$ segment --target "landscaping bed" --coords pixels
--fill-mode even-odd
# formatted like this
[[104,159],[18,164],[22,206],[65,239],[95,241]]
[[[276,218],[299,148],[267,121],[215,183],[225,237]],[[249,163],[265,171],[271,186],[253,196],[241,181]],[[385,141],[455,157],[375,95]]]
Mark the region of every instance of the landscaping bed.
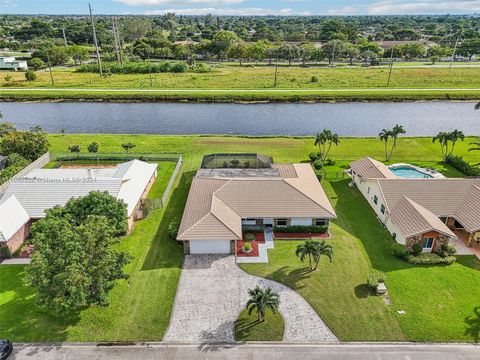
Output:
[[236,255],[239,257],[255,257],[259,256],[258,242],[250,242],[251,246],[252,246],[251,251],[247,253],[243,251],[243,246],[244,246],[246,242],[244,241],[238,240],[236,243]]
[[315,239],[326,238],[330,238],[330,233],[326,232],[327,233],[292,233],[278,232],[274,232],[273,236],[275,240],[281,240],[302,239]]

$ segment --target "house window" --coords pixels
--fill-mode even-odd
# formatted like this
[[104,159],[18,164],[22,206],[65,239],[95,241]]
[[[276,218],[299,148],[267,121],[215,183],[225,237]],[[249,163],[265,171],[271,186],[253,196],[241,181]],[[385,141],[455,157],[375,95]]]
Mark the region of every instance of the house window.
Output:
[[381,208],[381,213],[384,214],[385,214],[385,207],[382,203]]
[[427,237],[429,238],[424,238],[422,239],[423,243],[423,249],[431,249],[433,245],[434,238],[432,237]]
[[373,200],[375,204],[378,204],[378,197],[375,195]]
[[254,218],[245,218],[241,220],[249,222],[252,222],[257,220]]
[[287,226],[287,219],[276,219],[276,226]]
[[326,219],[314,219],[314,226],[323,226],[328,225],[328,220]]

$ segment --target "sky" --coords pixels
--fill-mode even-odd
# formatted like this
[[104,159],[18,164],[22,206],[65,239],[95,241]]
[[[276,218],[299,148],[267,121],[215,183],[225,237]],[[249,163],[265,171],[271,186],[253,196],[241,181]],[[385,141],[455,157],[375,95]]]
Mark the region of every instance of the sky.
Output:
[[[467,14],[480,13],[480,0],[338,0],[90,0],[93,9],[95,14],[144,14],[149,15],[173,12],[179,15],[203,15],[207,14],[220,15],[366,15],[425,14]],[[0,14],[86,14],[88,10],[88,0],[0,0]]]

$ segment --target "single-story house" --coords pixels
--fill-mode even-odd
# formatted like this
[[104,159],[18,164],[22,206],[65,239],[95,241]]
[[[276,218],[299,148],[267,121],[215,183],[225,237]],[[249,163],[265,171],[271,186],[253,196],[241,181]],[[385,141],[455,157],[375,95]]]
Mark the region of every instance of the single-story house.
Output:
[[439,250],[442,245],[457,237],[454,231],[465,231],[469,243],[480,238],[480,179],[444,178],[421,178],[417,179],[399,178],[384,164],[368,157],[350,163],[350,174],[352,181],[367,200],[380,220],[399,243],[405,244],[410,251],[414,243],[420,243],[426,252]]
[[[19,225],[24,227],[22,241],[15,240],[11,250],[15,251],[29,235],[28,229],[32,221],[45,217],[45,210],[58,206],[64,206],[68,200],[85,196],[94,191],[105,191],[120,200],[124,201],[127,207],[128,231],[132,229],[134,222],[138,217],[142,201],[147,195],[157,175],[157,164],[151,164],[138,160],[134,160],[119,164],[115,167],[94,169],[84,168],[35,169],[22,178],[16,179],[10,184],[0,200],[0,208],[6,208],[4,214],[7,223],[14,222],[15,234],[11,228],[5,228],[4,241],[9,243],[20,229]],[[22,217],[14,217],[10,214],[18,214],[8,210],[14,205],[18,213],[22,213]],[[28,221],[24,223],[25,214],[28,214]],[[0,226],[0,232],[4,231]]]
[[[310,164],[262,164],[261,168],[244,168],[232,161],[234,165],[227,168],[199,168],[192,182],[179,230],[177,240],[184,243],[184,254],[221,253],[235,253],[236,241],[242,240],[242,228],[248,226],[266,228],[271,227],[329,225],[330,220],[336,218],[335,212],[329,201]],[[250,159],[245,164],[253,164]]]
[[25,60],[16,60],[16,58],[12,56],[0,56],[0,69],[3,70],[15,70],[13,71],[22,70],[27,70],[28,68],[27,61]]
[[22,206],[16,197],[13,194],[4,201],[0,203],[0,247],[7,246],[12,253],[16,251],[20,247],[23,242],[29,235],[30,221],[30,217],[26,211]]

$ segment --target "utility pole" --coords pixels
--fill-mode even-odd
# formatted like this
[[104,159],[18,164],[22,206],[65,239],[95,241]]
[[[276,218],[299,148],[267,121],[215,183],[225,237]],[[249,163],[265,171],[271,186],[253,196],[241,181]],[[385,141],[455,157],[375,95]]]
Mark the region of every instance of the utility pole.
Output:
[[120,47],[118,38],[116,22],[114,17],[112,17],[112,29],[114,37],[115,48],[117,57],[117,61],[120,65],[121,64],[120,51]]
[[331,66],[333,69],[334,65],[335,54],[337,41],[334,40],[334,44],[332,54],[332,62]]
[[387,87],[389,86],[391,78],[391,76],[393,68],[393,52],[394,48],[392,46],[391,50],[390,63],[389,73],[387,83]]
[[62,28],[63,37],[65,46],[68,46],[66,36],[65,28]]
[[54,81],[51,65],[49,53],[49,52],[48,48],[46,53],[47,57],[47,61],[49,69],[51,81],[53,87],[55,86]]
[[101,62],[100,55],[97,38],[95,24],[90,3],[89,4],[89,9],[90,17],[92,25],[93,35],[94,44],[96,48],[97,61],[98,63],[100,76],[103,76],[102,66]]
[[277,81],[278,65],[278,57],[276,57],[275,70],[274,83],[274,87],[278,86],[277,85]]
[[451,69],[456,55],[457,45],[458,47],[459,35],[456,40],[453,52],[452,58],[450,63],[450,67]]

